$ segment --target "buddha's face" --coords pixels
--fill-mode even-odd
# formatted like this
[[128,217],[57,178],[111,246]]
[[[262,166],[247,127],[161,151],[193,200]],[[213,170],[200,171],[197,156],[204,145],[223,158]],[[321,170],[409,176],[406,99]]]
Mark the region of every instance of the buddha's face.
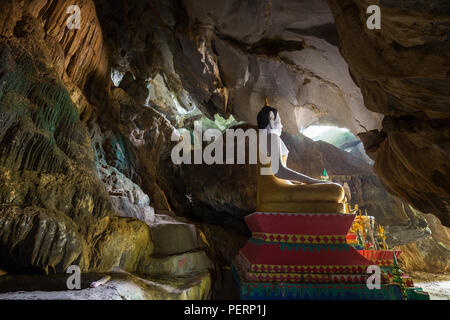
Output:
[[282,130],[283,126],[281,121],[281,117],[279,112],[278,111],[276,118],[275,115],[273,112],[270,112],[270,125],[272,129],[280,129],[280,131]]

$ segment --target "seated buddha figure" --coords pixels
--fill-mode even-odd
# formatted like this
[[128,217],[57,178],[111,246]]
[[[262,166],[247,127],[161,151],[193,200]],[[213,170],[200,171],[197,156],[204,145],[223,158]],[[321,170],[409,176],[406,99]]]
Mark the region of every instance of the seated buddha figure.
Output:
[[[262,212],[312,213],[344,213],[345,209],[344,202],[345,192],[342,186],[336,183],[329,182],[316,179],[290,169],[286,165],[289,151],[281,139],[281,132],[282,126],[280,114],[276,109],[266,105],[262,108],[257,117],[258,128],[267,130],[267,143],[263,149],[259,143],[258,187],[257,188],[257,211]],[[260,135],[260,139],[265,139],[264,135]]]

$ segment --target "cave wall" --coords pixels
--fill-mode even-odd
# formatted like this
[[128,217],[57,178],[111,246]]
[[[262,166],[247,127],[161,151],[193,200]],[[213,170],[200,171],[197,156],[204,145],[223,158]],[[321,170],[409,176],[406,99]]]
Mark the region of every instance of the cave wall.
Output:
[[[0,47],[2,59],[1,76],[2,89],[0,102],[2,127],[0,135],[1,155],[1,166],[0,263],[4,269],[10,272],[64,272],[69,265],[76,264],[83,270],[107,270],[120,262],[120,256],[130,257],[126,263],[133,264],[153,251],[149,230],[140,222],[117,218],[114,214],[108,193],[99,179],[95,170],[93,150],[87,128],[79,119],[85,108],[74,103],[63,79],[68,76],[68,87],[77,86],[79,92],[88,75],[94,71],[95,64],[83,63],[68,43],[84,37],[89,31],[83,30],[78,38],[67,40],[68,35],[57,38],[57,32],[50,27],[53,19],[65,17],[65,6],[60,8],[56,3],[34,2],[26,3],[28,7],[19,5],[16,1],[2,2],[2,14],[8,15],[7,24],[3,25]],[[79,55],[98,54],[88,41],[74,43]],[[41,16],[36,18],[30,12],[40,12]],[[129,234],[129,238],[122,238],[123,233]],[[96,31],[100,30],[98,25],[93,24]],[[121,245],[111,246],[112,241]]]
[[[214,270],[206,238],[196,226],[188,221],[176,218],[157,183],[156,166],[170,146],[165,139],[174,129],[164,117],[139,103],[120,88],[111,89],[109,49],[102,34],[93,1],[79,1],[75,3],[82,8],[81,30],[66,29],[66,8],[73,3],[68,1],[33,1],[29,2],[3,1],[1,5],[3,27],[0,39],[1,64],[0,69],[0,120],[2,124],[0,132],[0,268],[9,273],[64,273],[69,265],[78,265],[83,272],[108,272],[117,267],[125,271],[155,276],[165,275],[173,278],[173,290],[165,289],[166,296],[194,298],[209,297],[213,279],[210,270]],[[189,284],[175,280],[184,276],[192,276]]]
[[449,150],[448,146],[449,132],[449,94],[450,90],[449,73],[449,54],[448,23],[450,15],[450,8],[447,1],[436,1],[429,3],[418,1],[380,1],[381,11],[381,30],[368,30],[365,25],[367,17],[365,10],[372,2],[363,0],[347,1],[338,1],[330,0],[329,4],[335,19],[340,41],[340,50],[349,65],[350,71],[364,97],[365,106],[370,110],[384,114],[381,132],[374,132],[363,141],[374,156],[376,173],[390,192],[404,199],[423,212],[436,214],[445,226],[450,226],[449,203]]

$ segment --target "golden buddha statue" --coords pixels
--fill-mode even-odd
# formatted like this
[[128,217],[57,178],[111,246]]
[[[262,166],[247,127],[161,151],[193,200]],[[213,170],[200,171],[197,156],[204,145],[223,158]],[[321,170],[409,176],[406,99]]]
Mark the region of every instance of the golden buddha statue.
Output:
[[260,162],[258,166],[257,211],[264,212],[311,213],[345,213],[346,211],[344,202],[345,192],[342,186],[336,183],[316,179],[287,168],[287,157],[289,152],[287,148],[280,137],[282,126],[280,114],[276,109],[269,106],[266,99],[266,104],[258,114],[257,120],[259,129],[267,129],[267,151],[259,150],[259,156]]

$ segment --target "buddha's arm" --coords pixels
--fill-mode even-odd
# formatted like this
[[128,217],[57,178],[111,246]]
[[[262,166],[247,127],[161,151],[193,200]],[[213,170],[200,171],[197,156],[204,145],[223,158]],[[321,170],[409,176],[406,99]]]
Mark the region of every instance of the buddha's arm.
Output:
[[293,180],[302,182],[307,184],[328,183],[321,180],[316,179],[295,171],[289,168],[288,168],[280,161],[279,169],[277,173],[275,176],[281,179],[288,180]]
[[[275,176],[281,179],[288,180],[294,180],[308,184],[329,183],[331,182],[328,182],[316,179],[295,171],[289,168],[283,163],[282,158],[280,154],[280,137],[269,133],[268,138],[267,148],[268,150],[268,154],[271,154],[272,144],[274,142],[273,147],[274,151],[278,153],[278,161],[279,163],[278,170]],[[270,138],[274,139],[272,143],[271,142]]]

